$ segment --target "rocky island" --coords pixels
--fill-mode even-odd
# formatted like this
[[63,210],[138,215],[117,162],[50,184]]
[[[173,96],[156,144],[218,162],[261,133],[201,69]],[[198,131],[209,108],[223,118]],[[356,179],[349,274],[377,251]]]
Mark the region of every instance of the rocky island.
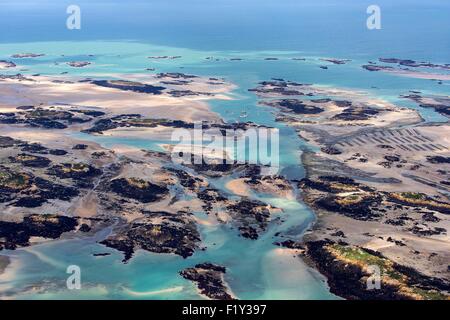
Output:
[[440,82],[450,80],[450,64],[439,64],[428,62],[420,62],[408,59],[388,58],[379,58],[379,63],[371,61],[367,64],[361,66],[366,70],[373,72],[377,72],[380,71],[395,75],[414,78],[435,80]]
[[189,268],[184,270],[179,273],[183,278],[187,279],[196,283],[199,290],[201,294],[211,299],[218,300],[233,300],[233,298],[229,291],[223,278],[226,272],[226,268],[221,266],[216,265],[209,263],[197,264],[194,268]]
[[[318,221],[302,239],[285,240],[281,245],[298,250],[300,255],[326,276],[332,292],[349,299],[448,299],[450,287],[448,268],[449,255],[448,220],[450,205],[448,180],[450,171],[443,166],[449,154],[450,142],[447,137],[450,129],[447,123],[425,125],[416,111],[399,107],[385,101],[373,98],[361,92],[296,83],[280,79],[262,82],[253,91],[259,96],[261,105],[272,107],[278,120],[294,128],[302,138],[316,148],[303,150],[302,159],[306,169],[306,177],[298,182],[298,186],[303,192],[301,197],[316,212]],[[380,266],[382,275],[382,290],[369,291],[365,288],[373,265]],[[423,107],[439,106],[439,100],[428,99],[424,101],[420,96],[405,96],[420,102]],[[442,112],[443,107],[436,107],[437,112]]]
[[[260,259],[271,268],[281,260],[292,269],[301,266],[299,258],[321,273],[333,294],[349,299],[449,299],[449,263],[448,216],[450,209],[449,127],[447,122],[426,123],[419,112],[371,95],[364,91],[275,78],[259,82],[246,93],[259,99],[257,108],[265,109],[275,119],[272,124],[282,124],[305,143],[299,152],[306,176],[293,179],[289,171],[264,175],[265,166],[253,163],[232,161],[229,150],[212,147],[191,148],[188,144],[176,149],[171,141],[174,130],[192,133],[195,129],[240,132],[251,129],[274,128],[245,118],[249,114],[240,110],[240,121],[226,120],[208,105],[212,101],[226,102],[237,98],[232,91],[238,87],[223,78],[174,71],[155,73],[123,74],[86,76],[13,74],[0,74],[0,270],[0,274],[11,269],[11,252],[32,252],[41,246],[77,239],[96,246],[85,254],[96,261],[116,262],[116,266],[135,266],[144,257],[174,261],[180,266],[171,272],[182,285],[156,292],[178,292],[191,289],[195,294],[208,299],[230,300],[239,298],[239,290],[234,290],[234,271],[242,266],[240,261],[210,259],[231,241],[245,248],[241,256],[267,245],[268,249]],[[448,96],[411,91],[398,98],[448,117]],[[380,59],[379,64],[371,63],[364,68],[371,71],[387,71],[405,67],[447,70],[445,66],[400,60]],[[382,290],[365,290],[374,265],[380,267]],[[298,220],[284,229],[285,219],[301,216],[307,205],[316,215],[318,221]],[[346,59],[320,58],[324,70],[349,63]],[[66,64],[77,69],[88,66],[92,62],[74,61]],[[164,55],[147,58],[157,60],[176,60],[181,56]],[[172,157],[177,154],[193,161],[186,163],[176,163]],[[260,63],[283,60],[277,57],[257,57]],[[48,290],[48,283],[36,283],[32,290]],[[135,295],[156,294],[135,292],[124,287],[118,290]],[[14,70],[13,63],[5,60],[0,66]]]
[[0,60],[0,69],[4,69],[15,68],[17,65],[13,62],[5,60]]

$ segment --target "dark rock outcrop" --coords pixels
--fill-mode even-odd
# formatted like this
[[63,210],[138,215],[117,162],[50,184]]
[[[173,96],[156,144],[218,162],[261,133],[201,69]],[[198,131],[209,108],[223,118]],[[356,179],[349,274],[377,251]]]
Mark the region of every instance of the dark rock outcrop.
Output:
[[148,203],[156,201],[167,195],[169,191],[167,187],[157,185],[141,179],[135,178],[121,178],[110,181],[110,189],[117,194],[124,197],[134,199],[144,203]]
[[127,262],[132,256],[136,249],[140,249],[157,253],[171,253],[179,255],[185,258],[191,256],[198,247],[200,240],[200,235],[197,230],[195,223],[188,219],[183,213],[179,213],[179,217],[171,218],[173,214],[163,212],[159,213],[155,212],[149,214],[159,218],[162,222],[154,223],[150,220],[131,224],[119,231],[114,235],[100,242],[102,244],[120,251],[124,253],[124,258],[123,262]]
[[180,272],[180,275],[184,278],[191,281],[195,282],[197,286],[201,293],[211,299],[218,300],[234,300],[230,294],[223,280],[223,276],[226,272],[226,268],[221,266],[210,263],[204,263],[198,264],[192,268],[188,268]]
[[[327,277],[331,292],[339,296],[352,300],[448,300],[449,283],[443,280],[423,275],[412,269],[394,263],[377,252],[366,249],[337,244],[330,241],[311,241],[306,243],[306,256],[313,261],[318,270]],[[367,282],[372,282],[369,278],[371,274],[368,268],[375,265],[381,270],[380,288],[368,289]]]
[[13,250],[19,247],[25,247],[30,245],[29,241],[30,237],[41,237],[51,239],[58,239],[63,233],[75,230],[75,228],[78,224],[77,219],[65,216],[49,215],[40,215],[36,214],[25,217],[20,223],[0,221],[0,250],[4,249]]
[[47,167],[51,164],[51,160],[47,158],[23,153],[18,155],[14,157],[9,157],[10,162],[19,163],[27,167],[38,168],[43,168]]
[[157,86],[150,85],[137,82],[122,80],[95,80],[91,82],[98,86],[127,91],[131,91],[141,93],[152,94],[157,95],[161,94],[165,87]]

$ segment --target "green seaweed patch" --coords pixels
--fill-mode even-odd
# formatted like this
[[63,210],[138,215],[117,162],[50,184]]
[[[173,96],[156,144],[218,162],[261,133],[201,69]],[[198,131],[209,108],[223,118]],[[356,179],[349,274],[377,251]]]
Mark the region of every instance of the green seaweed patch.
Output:
[[83,163],[64,163],[53,166],[49,169],[48,173],[51,175],[55,175],[62,179],[69,178],[73,178],[77,179],[84,178],[89,178],[94,177],[100,175],[102,171],[90,165]]
[[421,193],[404,192],[402,193],[391,193],[387,194],[390,201],[405,205],[417,207],[422,207],[437,211],[446,214],[450,214],[450,204],[432,199],[426,195]]
[[393,262],[385,258],[369,253],[368,251],[358,247],[345,246],[337,244],[334,244],[329,247],[336,252],[334,253],[339,253],[339,256],[342,257],[362,266],[367,265],[376,265],[381,268],[382,273],[387,275],[392,278],[399,281],[404,280],[405,276],[398,272],[393,268]]
[[0,169],[0,187],[5,188],[14,189],[14,190],[26,188],[29,184],[30,180],[29,176],[23,173],[19,173]]
[[330,193],[353,192],[373,192],[373,189],[364,185],[357,183],[351,178],[336,176],[322,176],[315,179],[311,179],[305,178],[299,181],[299,188],[309,188],[324,192]]
[[314,205],[322,209],[329,211],[338,213],[354,219],[366,221],[371,220],[376,220],[380,218],[380,214],[371,209],[371,208],[379,205],[382,201],[382,197],[375,193],[359,193],[345,196],[333,195],[320,198],[314,202]]

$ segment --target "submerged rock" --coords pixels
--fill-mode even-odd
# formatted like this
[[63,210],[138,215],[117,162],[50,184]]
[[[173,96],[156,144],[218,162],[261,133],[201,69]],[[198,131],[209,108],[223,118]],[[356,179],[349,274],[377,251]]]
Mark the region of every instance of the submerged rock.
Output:
[[25,143],[21,145],[21,151],[24,152],[29,152],[39,154],[46,154],[49,152],[48,149],[40,144],[36,143],[28,144],[30,143]]
[[43,108],[39,107],[39,108],[24,106],[26,107],[20,107],[22,111],[14,113],[0,114],[0,123],[9,124],[22,124],[27,126],[43,128],[44,129],[66,129],[70,125],[76,123],[83,123],[91,121],[93,119],[85,116],[81,117],[75,116],[72,112],[61,110]]
[[48,181],[42,178],[33,176],[32,174],[19,172],[13,170],[5,167],[0,167],[0,203],[15,201],[10,205],[17,207],[22,207],[33,208],[38,207],[49,200],[56,199],[64,201],[68,201],[79,194],[78,190],[74,188],[65,186]]

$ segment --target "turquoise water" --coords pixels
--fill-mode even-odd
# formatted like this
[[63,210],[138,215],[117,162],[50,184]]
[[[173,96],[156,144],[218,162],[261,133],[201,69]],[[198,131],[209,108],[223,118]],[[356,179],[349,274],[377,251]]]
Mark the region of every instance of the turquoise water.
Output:
[[[363,90],[374,96],[408,107],[418,109],[426,121],[447,121],[431,109],[424,109],[398,97],[410,90],[419,90],[426,93],[450,94],[449,81],[441,85],[429,80],[414,79],[363,70],[360,65],[387,55],[446,63],[450,54],[449,4],[444,1],[432,1],[427,6],[415,1],[400,1],[395,5],[385,2],[385,30],[370,33],[364,28],[366,4],[362,1],[348,1],[339,5],[330,1],[315,2],[305,1],[217,1],[216,6],[209,5],[203,0],[191,1],[189,7],[180,1],[129,1],[126,5],[111,1],[79,1],[85,15],[83,29],[78,33],[70,32],[58,26],[64,22],[65,2],[26,1],[21,6],[7,0],[1,3],[8,9],[0,12],[0,22],[6,26],[13,26],[19,18],[24,23],[13,32],[2,33],[0,37],[0,60],[19,52],[46,53],[45,57],[19,60],[23,73],[54,75],[69,71],[69,75],[109,77],[114,73],[147,73],[146,68],[155,68],[157,72],[178,72],[224,78],[238,86],[231,94],[234,100],[210,100],[211,108],[228,121],[241,121],[240,115],[243,110],[248,113],[247,121],[279,128],[281,173],[292,179],[304,177],[299,154],[309,146],[297,137],[293,130],[275,121],[270,109],[257,105],[257,98],[248,89],[255,87],[259,81],[280,78],[300,82]],[[139,251],[128,264],[121,263],[122,255],[97,244],[110,230],[104,231],[92,238],[57,241],[7,253],[18,261],[14,278],[0,285],[9,287],[3,294],[18,298],[42,299],[49,298],[84,299],[201,299],[194,285],[177,275],[180,270],[208,260],[228,267],[226,279],[235,295],[242,299],[335,299],[328,289],[323,277],[299,260],[289,256],[282,256],[273,244],[277,239],[274,235],[281,231],[297,239],[314,220],[314,215],[303,203],[261,195],[256,197],[284,210],[281,224],[273,224],[257,242],[244,239],[228,226],[200,225],[203,244],[209,249],[197,252],[187,260],[176,256]],[[119,144],[160,151],[158,144],[162,142],[143,139],[100,137],[77,134],[77,138],[93,140],[107,147]],[[83,291],[70,291],[65,289],[67,265],[79,265],[82,269]],[[330,66],[328,71],[319,69],[318,57],[350,58],[352,62],[342,66]],[[90,67],[79,69],[70,68],[63,63],[72,60],[87,60],[93,62]],[[181,55],[181,59],[151,61],[147,57],[158,55]],[[227,179],[219,179],[211,182],[223,189]],[[92,253],[111,252],[110,256],[95,258]],[[278,57],[279,61],[264,61],[264,57]],[[292,61],[292,57],[305,57],[308,61]],[[38,294],[31,288],[47,288]],[[242,57],[244,61],[228,61],[235,57]],[[200,218],[207,219],[203,213],[195,213]],[[214,56],[218,61],[205,60]],[[408,25],[412,19],[415,26]]]

